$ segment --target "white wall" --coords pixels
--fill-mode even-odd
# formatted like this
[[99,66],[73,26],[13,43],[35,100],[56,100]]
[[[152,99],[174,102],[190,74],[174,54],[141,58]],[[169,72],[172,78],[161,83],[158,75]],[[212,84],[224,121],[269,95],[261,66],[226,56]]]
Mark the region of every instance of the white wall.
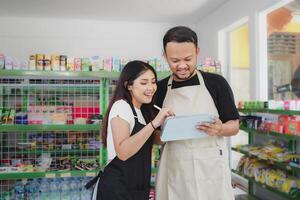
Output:
[[77,57],[99,55],[104,57],[113,56],[132,59],[143,59],[160,58],[162,53],[162,39],[165,32],[175,24],[159,23],[142,23],[119,21],[98,21],[88,20],[56,19],[34,18],[0,18],[0,52],[19,60],[28,59],[29,54],[42,53],[48,54],[57,53]]
[[259,74],[258,61],[259,57],[258,50],[258,44],[259,40],[258,35],[259,29],[258,16],[259,12],[263,11],[276,4],[283,1],[279,0],[230,0],[217,9],[208,16],[203,19],[201,19],[197,25],[197,32],[199,36],[199,42],[201,49],[201,58],[206,55],[211,56],[218,58],[218,32],[235,23],[243,18],[248,16],[249,22],[248,20],[250,33],[249,35],[250,39],[250,86],[251,84],[250,93],[250,99],[260,99],[265,100],[264,94],[266,89],[264,88],[263,75]]
[[[208,16],[203,19],[200,19],[197,25],[197,31],[199,38],[200,43],[199,43],[202,50],[202,56],[207,55],[212,55],[218,57],[218,31],[219,31],[234,23],[244,17],[249,15],[250,21],[254,20],[255,15],[260,11],[265,9],[274,4],[280,2],[280,0],[231,0],[226,3],[213,12]],[[254,25],[250,23],[249,29],[252,30]],[[253,37],[250,36],[252,40]]]

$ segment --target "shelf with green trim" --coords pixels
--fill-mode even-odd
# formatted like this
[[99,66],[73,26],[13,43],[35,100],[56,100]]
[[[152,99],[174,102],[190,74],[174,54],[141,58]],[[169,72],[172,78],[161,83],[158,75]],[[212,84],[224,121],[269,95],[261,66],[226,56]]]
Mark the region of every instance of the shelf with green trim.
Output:
[[31,92],[37,93],[46,91],[50,94],[54,94],[58,95],[61,93],[66,93],[64,92],[73,93],[81,93],[98,94],[100,91],[100,86],[93,86],[95,85],[89,86],[74,86],[70,85],[66,86],[56,86],[53,84],[39,85],[38,84],[34,85],[22,86],[22,93],[9,93],[5,91],[0,95],[26,95],[29,93],[33,93]]
[[26,76],[33,77],[65,77],[92,78],[118,78],[120,74],[119,72],[112,72],[104,71],[94,72],[85,72],[57,71],[39,71],[21,70],[0,70],[0,77],[22,77]]
[[232,169],[231,171],[236,174],[248,180],[249,181],[259,185],[260,186],[272,192],[277,194],[278,195],[289,200],[294,200],[294,199],[296,200],[297,198],[298,197],[294,197],[288,194],[278,190],[278,189],[271,187],[265,184],[263,184],[259,182],[255,181],[255,179],[245,175],[241,173],[236,170],[234,170]]
[[58,171],[38,172],[25,172],[5,173],[0,173],[0,180],[7,180],[22,179],[41,178],[48,178],[67,177],[76,177],[87,176],[91,177],[96,176],[99,171],[100,170],[85,170],[81,171],[77,170],[65,170],[63,171]]
[[[64,71],[39,71],[19,70],[0,70],[0,77],[22,77],[26,76],[33,77],[63,77],[92,78],[101,78],[116,79],[119,77],[120,73],[121,72],[117,72],[101,71],[78,72]],[[170,75],[170,72],[158,72],[157,74],[159,79],[161,79]]]
[[[26,154],[31,155],[29,154],[38,155],[45,153],[49,153],[53,155],[53,154],[58,155],[62,154],[75,155],[94,155],[99,154],[100,150],[101,149],[55,149],[51,150],[20,150],[14,151],[14,154]],[[8,153],[12,151],[7,151],[7,149],[3,148],[2,149],[2,153]]]
[[291,115],[300,115],[300,111],[286,110],[282,110],[266,109],[238,109],[239,112],[246,113],[265,113],[274,114]]
[[275,166],[283,170],[293,171],[300,172],[300,168],[294,167],[289,165],[289,163],[285,162],[275,161],[267,159],[263,159],[257,156],[253,155],[250,153],[246,151],[245,151],[232,147],[231,150],[244,154],[248,156],[257,158],[259,160],[263,161],[267,163]]
[[243,126],[240,126],[240,130],[246,131],[247,132],[251,134],[252,133],[253,133],[269,136],[275,136],[275,137],[287,139],[292,140],[296,140],[300,141],[300,136],[294,135],[290,135],[284,134],[277,132],[270,131],[268,132],[257,130],[258,129],[247,128]]
[[19,132],[38,131],[100,131],[101,129],[101,124],[77,124],[57,125],[44,124],[36,125],[23,125],[19,124],[11,125],[7,124],[4,124],[0,125],[0,132]]

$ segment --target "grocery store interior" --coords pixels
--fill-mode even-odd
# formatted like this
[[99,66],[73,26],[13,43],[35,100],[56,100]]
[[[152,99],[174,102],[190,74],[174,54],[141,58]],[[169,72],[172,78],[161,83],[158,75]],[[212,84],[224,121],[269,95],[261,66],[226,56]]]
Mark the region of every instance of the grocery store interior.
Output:
[[[229,152],[229,166],[231,170],[232,188],[236,200],[273,200],[300,199],[300,19],[300,0],[194,0],[190,1],[168,0],[155,1],[145,0],[54,0],[50,1],[42,0],[0,0],[0,200],[36,199],[41,200],[88,200],[92,198],[92,190],[83,187],[107,165],[107,151],[101,140],[101,124],[121,71],[130,60],[143,60],[155,68],[160,80],[172,74],[164,55],[162,39],[166,31],[175,26],[182,25],[192,28],[198,35],[200,51],[197,62],[197,68],[205,72],[216,73],[224,77],[232,88],[236,105],[240,115],[240,129],[237,135],[225,139]],[[155,200],[155,184],[161,150],[161,146],[154,145],[152,150],[151,171],[151,186],[149,200]]]

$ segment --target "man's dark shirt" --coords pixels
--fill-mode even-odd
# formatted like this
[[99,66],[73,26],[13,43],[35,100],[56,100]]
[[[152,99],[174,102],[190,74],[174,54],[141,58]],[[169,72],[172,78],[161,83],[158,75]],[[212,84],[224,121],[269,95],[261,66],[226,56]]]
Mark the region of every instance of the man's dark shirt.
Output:
[[[213,99],[219,115],[220,120],[224,123],[230,120],[234,120],[239,119],[239,114],[236,108],[232,91],[229,85],[225,79],[221,76],[217,74],[204,72],[200,71],[203,77],[205,85]],[[158,82],[157,97],[157,105],[162,107],[163,102],[166,95],[169,77],[163,79]],[[191,78],[185,81],[175,81],[173,80],[172,84],[172,88],[178,88],[191,86],[200,84],[197,74]]]

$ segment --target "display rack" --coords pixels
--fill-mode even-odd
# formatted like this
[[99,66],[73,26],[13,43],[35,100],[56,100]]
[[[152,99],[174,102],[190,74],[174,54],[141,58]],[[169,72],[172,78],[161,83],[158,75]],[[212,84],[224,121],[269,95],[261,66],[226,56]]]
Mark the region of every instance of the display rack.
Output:
[[[299,189],[294,189],[288,192],[284,192],[276,188],[271,187],[264,183],[259,182],[252,177],[246,175],[239,171],[233,170],[231,171],[235,174],[248,180],[248,193],[252,196],[258,199],[270,199],[274,200],[289,199],[299,199]],[[245,125],[241,124],[240,129],[248,133],[248,138],[249,144],[255,144],[259,141],[269,138],[276,140],[282,141],[286,141],[289,145],[289,150],[299,155],[299,144],[300,136],[294,135],[289,135],[277,132],[271,131],[263,131],[251,128],[245,127]],[[283,161],[275,161],[272,159],[264,157],[261,157],[257,155],[239,148],[232,147],[232,151],[238,152],[250,158],[256,159],[261,162],[265,163],[275,169],[279,169],[284,171],[289,176],[291,176],[298,180],[300,179],[300,168],[291,164],[291,162]],[[239,111],[245,114],[250,114],[251,116],[255,116],[259,113],[267,113],[277,115],[300,115],[300,111],[277,110],[265,109],[239,109]]]
[[[7,199],[32,199],[32,195],[41,199],[51,199],[43,194],[51,193],[50,188],[40,188],[33,192],[27,188],[36,180],[39,185],[43,182],[47,185],[54,180],[60,180],[56,183],[60,188],[56,192],[58,199],[62,199],[62,190],[69,192],[69,196],[65,194],[66,199],[79,195],[76,193],[72,193],[75,189],[67,186],[73,181],[77,182],[84,177],[95,176],[101,167],[106,161],[102,154],[102,149],[100,137],[101,129],[101,114],[106,106],[107,92],[103,89],[107,87],[105,77],[116,78],[117,74],[98,73],[78,72],[49,72],[27,71],[0,70],[0,106],[2,114],[0,128],[0,169],[0,197]],[[81,192],[85,188],[75,188]]]
[[[70,198],[81,199],[90,199],[91,191],[84,191],[83,184],[78,183],[86,182],[100,170],[107,162],[106,148],[101,145],[101,127],[102,119],[100,115],[104,116],[107,104],[116,84],[116,80],[120,73],[103,71],[95,72],[69,72],[6,70],[0,70],[0,107],[1,111],[0,120],[0,199],[66,199]],[[166,77],[169,72],[161,72],[157,74],[159,79]],[[152,173],[156,173],[156,164],[155,158],[152,162]],[[48,185],[48,187],[35,187],[38,189],[31,189],[35,185]],[[70,187],[75,182],[81,187]],[[152,154],[157,154],[157,147]],[[50,193],[57,194],[52,197]],[[55,189],[54,184],[59,188]]]

